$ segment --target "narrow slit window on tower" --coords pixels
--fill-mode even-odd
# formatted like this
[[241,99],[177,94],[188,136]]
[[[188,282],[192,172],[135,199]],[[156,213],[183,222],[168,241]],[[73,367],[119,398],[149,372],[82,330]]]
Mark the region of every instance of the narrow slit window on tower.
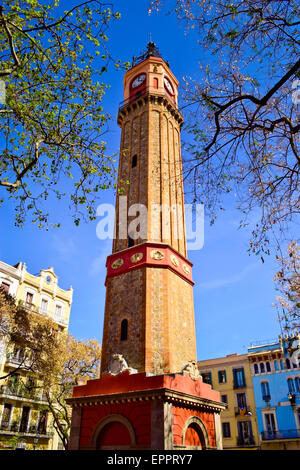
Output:
[[127,340],[128,336],[128,321],[127,319],[123,319],[121,323],[121,331],[120,340],[122,341]]
[[155,89],[158,89],[158,78],[154,77],[153,80],[153,85]]
[[128,239],[128,248],[133,247],[134,245],[134,240],[129,234]]
[[137,155],[135,154],[132,158],[132,162],[131,167],[133,168],[137,166]]

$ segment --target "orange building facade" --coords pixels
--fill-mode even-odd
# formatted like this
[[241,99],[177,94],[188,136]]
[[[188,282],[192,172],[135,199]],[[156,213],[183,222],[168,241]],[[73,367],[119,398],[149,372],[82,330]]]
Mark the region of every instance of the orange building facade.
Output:
[[224,406],[220,400],[220,395],[201,381],[196,362],[196,343],[193,298],[192,265],[187,259],[180,136],[183,119],[177,106],[178,82],[153,43],[149,43],[145,54],[138,59],[124,76],[124,101],[119,105],[118,122],[122,131],[116,209],[115,235],[112,254],[107,258],[106,297],[102,351],[101,378],[75,388],[73,398],[69,400],[73,407],[70,449],[132,449],[221,448],[220,413]]

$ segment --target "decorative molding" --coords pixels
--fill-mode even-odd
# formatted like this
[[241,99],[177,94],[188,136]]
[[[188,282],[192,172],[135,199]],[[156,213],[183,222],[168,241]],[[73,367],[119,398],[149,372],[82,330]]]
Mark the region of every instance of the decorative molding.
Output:
[[130,260],[132,263],[136,263],[142,260],[143,256],[144,256],[143,253],[137,253],[133,254],[130,258]]
[[123,356],[124,355],[118,354],[113,354],[112,358],[109,363],[108,368],[108,373],[111,375],[115,376],[120,374],[125,371],[129,371],[130,374],[137,373],[137,370],[129,367],[127,362]]
[[179,262],[177,258],[173,255],[172,256],[171,254],[170,259],[173,265],[177,267],[179,266]]
[[160,260],[164,259],[164,253],[162,251],[158,250],[152,250],[150,254],[151,258],[156,260]]
[[187,430],[190,425],[195,424],[199,429],[203,437],[205,444],[205,449],[209,447],[209,439],[208,435],[207,430],[203,422],[200,418],[196,416],[191,416],[193,417],[188,418],[184,425],[182,435],[182,445],[185,445],[185,437]]
[[201,375],[198,368],[197,363],[194,359],[193,361],[189,361],[181,370],[181,371],[183,374],[184,375],[188,375],[194,380],[198,380],[201,376]]
[[118,269],[124,264],[124,260],[121,258],[119,258],[115,260],[111,265],[112,269]]

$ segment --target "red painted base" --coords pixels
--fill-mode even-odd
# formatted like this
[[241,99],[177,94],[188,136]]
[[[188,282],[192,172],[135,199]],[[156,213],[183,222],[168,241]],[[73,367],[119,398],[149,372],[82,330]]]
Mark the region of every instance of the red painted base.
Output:
[[201,378],[194,380],[188,375],[178,374],[154,376],[148,376],[144,373],[134,374],[125,371],[117,376],[105,375],[100,379],[90,381],[85,385],[74,388],[73,397],[69,401],[73,408],[69,449],[73,450],[78,449],[154,449],[158,450],[195,448],[200,449],[215,449],[221,447],[220,424],[220,412],[226,407],[220,401],[220,393],[212,390],[210,385],[203,383]]

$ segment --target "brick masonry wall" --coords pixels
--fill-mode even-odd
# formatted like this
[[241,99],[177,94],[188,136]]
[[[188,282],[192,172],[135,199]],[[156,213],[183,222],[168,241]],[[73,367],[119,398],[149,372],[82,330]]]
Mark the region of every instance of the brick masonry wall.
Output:
[[[119,195],[127,195],[129,206],[138,203],[144,204],[148,209],[148,233],[146,238],[137,240],[137,244],[147,241],[166,242],[186,257],[186,246],[183,208],[184,206],[181,156],[180,145],[180,124],[173,116],[171,110],[166,107],[163,101],[150,96],[148,100],[141,100],[140,104],[129,109],[127,114],[122,121],[122,135],[119,167],[118,192],[116,204],[117,211],[116,224],[117,228],[116,233],[118,238],[119,208]],[[176,204],[177,208],[170,211],[150,213],[151,204],[164,204],[169,208]],[[114,252],[127,248],[127,240],[121,240],[117,239],[114,243]],[[134,169],[130,167],[133,155],[137,155],[137,165]]]
[[[196,348],[192,285],[175,273],[167,269],[155,267],[141,268],[108,279],[103,338],[102,373],[108,369],[110,360],[114,353],[122,354],[130,366],[140,372],[146,371],[157,374],[173,372],[180,372],[183,366],[191,360],[196,360]],[[128,319],[128,337],[127,341],[121,341],[120,336],[121,323],[123,319]]]
[[173,441],[174,445],[183,445],[182,438],[183,440],[183,429],[186,422],[190,417],[197,417],[201,419],[207,431],[209,439],[209,444],[212,448],[216,446],[214,415],[213,413],[201,411],[175,406],[172,407],[173,419]]
[[144,402],[132,403],[112,404],[84,407],[82,411],[80,441],[80,448],[90,448],[92,436],[96,427],[101,420],[106,417],[115,414],[123,416],[129,420],[134,429],[138,446],[149,448],[151,441],[151,401]]

